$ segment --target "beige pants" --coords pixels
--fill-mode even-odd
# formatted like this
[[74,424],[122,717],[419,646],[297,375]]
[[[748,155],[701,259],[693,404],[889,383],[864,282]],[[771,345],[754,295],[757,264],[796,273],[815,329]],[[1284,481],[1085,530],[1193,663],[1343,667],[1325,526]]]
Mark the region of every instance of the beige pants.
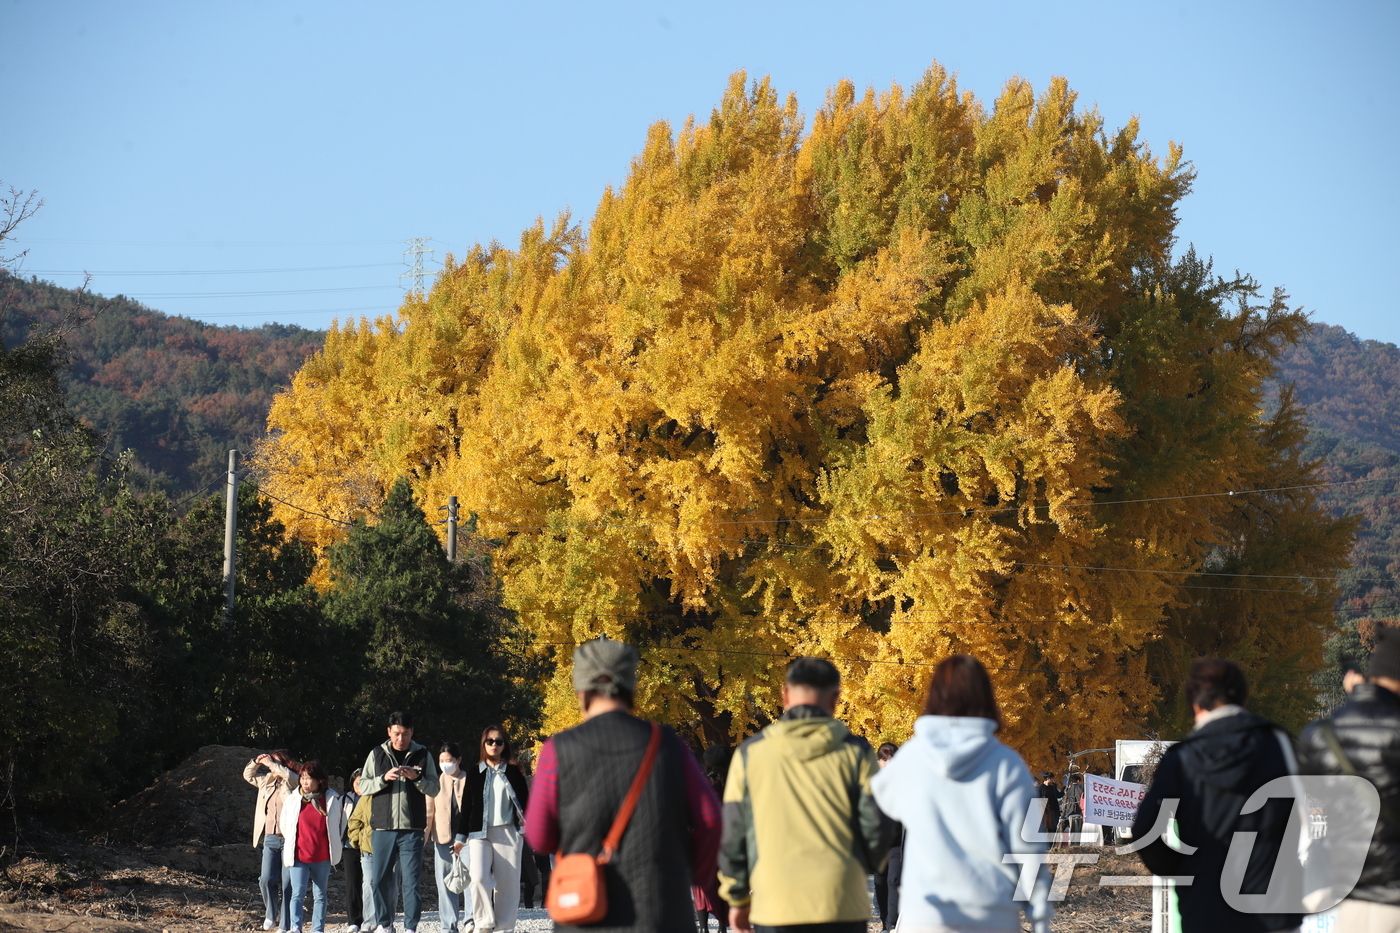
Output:
[[1400,906],[1384,904],[1347,898],[1332,910],[1337,918],[1335,929],[1338,933],[1400,933]]
[[517,829],[511,825],[489,827],[486,838],[469,839],[465,845],[470,875],[469,889],[472,897],[475,933],[494,930],[498,933],[514,933],[519,905],[522,839]]

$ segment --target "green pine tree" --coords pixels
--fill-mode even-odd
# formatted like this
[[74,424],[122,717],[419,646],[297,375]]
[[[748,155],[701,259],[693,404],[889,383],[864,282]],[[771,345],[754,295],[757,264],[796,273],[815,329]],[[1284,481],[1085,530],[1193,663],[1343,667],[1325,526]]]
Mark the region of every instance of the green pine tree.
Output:
[[396,481],[376,524],[359,523],[330,552],[333,585],[324,600],[326,614],[344,638],[360,640],[363,660],[355,699],[344,713],[343,749],[352,756],[383,740],[385,715],[400,708],[415,714],[418,740],[431,747],[445,740],[475,746],[475,738],[486,724],[504,722],[518,734],[532,726],[537,716],[535,693],[522,685],[526,674],[515,640],[515,626],[501,605],[487,555],[481,547],[468,547],[466,560],[450,565],[406,479]]

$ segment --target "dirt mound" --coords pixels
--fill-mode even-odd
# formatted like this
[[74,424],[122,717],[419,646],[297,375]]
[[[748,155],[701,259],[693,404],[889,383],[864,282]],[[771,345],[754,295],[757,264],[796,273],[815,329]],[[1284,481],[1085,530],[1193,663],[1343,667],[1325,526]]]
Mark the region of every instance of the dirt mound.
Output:
[[161,775],[151,786],[115,807],[112,815],[110,839],[123,844],[166,848],[196,846],[222,847],[241,844],[251,850],[256,789],[243,780],[242,773],[246,763],[262,752],[258,749],[212,745],[201,748],[175,768]]

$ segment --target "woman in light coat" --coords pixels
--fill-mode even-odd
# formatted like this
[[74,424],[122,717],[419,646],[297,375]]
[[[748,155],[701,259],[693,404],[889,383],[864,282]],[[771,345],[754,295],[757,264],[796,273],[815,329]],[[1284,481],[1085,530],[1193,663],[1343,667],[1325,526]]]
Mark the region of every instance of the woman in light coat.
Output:
[[[1003,724],[990,679],[981,662],[966,654],[956,654],[942,661],[933,673],[923,714],[916,720],[914,735],[872,780],[872,792],[882,812],[905,826],[898,926],[899,933],[1020,933],[1022,911],[1037,933],[1048,933],[1050,916],[1048,873],[1038,859],[1044,852],[1037,819],[1028,819],[1037,793],[1026,762],[994,736]],[[1015,897],[1023,871],[1033,879],[1028,901]],[[1007,855],[1029,856],[1018,861],[1004,861]]]
[[438,757],[440,775],[439,792],[429,803],[427,811],[426,839],[433,849],[436,882],[439,902],[439,917],[443,933],[455,933],[459,923],[468,918],[463,912],[463,894],[453,893],[446,886],[445,880],[455,858],[453,839],[457,818],[463,806],[463,792],[467,782],[461,766],[461,753],[456,743],[446,743],[441,746]]
[[339,863],[342,853],[342,842],[348,825],[343,796],[328,786],[328,776],[319,762],[311,761],[303,765],[298,786],[289,790],[283,803],[280,821],[284,838],[283,863],[290,871],[292,890],[289,930],[301,932],[304,918],[304,901],[308,886],[313,889],[312,933],[325,933],[329,874],[332,866]]
[[249,761],[243,771],[243,779],[258,790],[254,815],[253,846],[263,846],[259,885],[265,909],[264,930],[278,929],[284,931],[289,929],[288,904],[288,887],[290,878],[282,863],[283,838],[278,823],[285,791],[296,783],[292,773],[300,767],[285,749],[264,753]]

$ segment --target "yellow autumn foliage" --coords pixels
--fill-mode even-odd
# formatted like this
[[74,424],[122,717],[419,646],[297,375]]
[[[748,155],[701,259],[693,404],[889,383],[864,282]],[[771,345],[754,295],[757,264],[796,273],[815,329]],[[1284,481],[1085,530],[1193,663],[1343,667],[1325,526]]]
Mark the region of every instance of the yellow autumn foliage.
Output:
[[[1193,177],[1178,148],[1155,157],[1130,125],[1110,134],[1060,79],[1039,95],[1015,79],[988,110],[935,65],[915,88],[858,97],[847,82],[833,89],[807,129],[795,102],[738,73],[707,123],[652,127],[622,189],[605,191],[585,235],[568,217],[525,231],[516,250],[482,246],[447,264],[427,296],[410,296],[395,318],[338,327],[274,404],[258,465],[282,523],[322,547],[341,533],[333,521],[374,513],[394,478],[407,475],[430,513],[454,494],[498,545],[494,562],[535,655],[567,660],[571,645],[602,633],[641,645],[646,664],[641,708],[717,740],[744,735],[777,714],[781,668],[794,654],[830,656],[846,675],[841,714],[871,740],[907,738],[933,663],[954,650],[975,653],[994,671],[1010,739],[1038,766],[1167,721],[1184,660],[1199,653],[1237,655],[1258,684],[1259,706],[1288,720],[1306,713],[1335,571],[1344,561],[1350,528],[1316,509],[1292,403],[1266,418],[1262,390],[1277,350],[1307,325],[1279,296],[1261,306],[1250,284],[1218,280],[1194,255],[1171,261],[1177,207]],[[566,663],[544,688],[547,732],[575,721]]]

